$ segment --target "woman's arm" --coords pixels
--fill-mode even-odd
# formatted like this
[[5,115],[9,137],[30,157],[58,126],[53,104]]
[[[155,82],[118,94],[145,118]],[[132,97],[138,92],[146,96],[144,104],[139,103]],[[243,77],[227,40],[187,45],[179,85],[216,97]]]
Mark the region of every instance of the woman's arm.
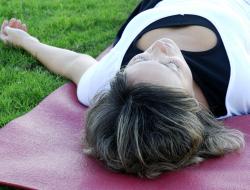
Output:
[[12,18],[8,26],[8,21],[4,21],[1,28],[1,32],[0,37],[3,42],[7,45],[11,45],[15,47],[21,48],[29,52],[35,57],[46,67],[54,73],[58,75],[61,75],[71,80],[78,85],[79,81],[81,77],[85,72],[88,68],[98,62],[93,58],[85,54],[80,54],[75,52],[46,45],[40,42],[35,38],[29,35],[26,31],[26,25],[24,24],[22,25],[22,29],[19,29],[21,25],[21,21]]

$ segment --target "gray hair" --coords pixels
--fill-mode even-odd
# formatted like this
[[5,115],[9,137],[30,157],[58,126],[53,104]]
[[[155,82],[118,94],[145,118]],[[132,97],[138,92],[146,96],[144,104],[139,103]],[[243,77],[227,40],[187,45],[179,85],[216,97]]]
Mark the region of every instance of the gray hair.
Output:
[[104,162],[110,170],[116,172],[134,174],[143,177],[152,178],[157,176],[164,171],[176,171],[191,164],[197,164],[207,158],[215,157],[219,157],[228,152],[238,152],[244,145],[244,140],[243,135],[240,131],[233,129],[227,129],[221,122],[217,121],[211,113],[202,109],[196,102],[194,98],[190,97],[186,90],[181,88],[154,85],[150,84],[140,84],[133,86],[129,83],[125,72],[118,72],[115,78],[110,82],[111,88],[109,91],[102,92],[96,96],[97,102],[87,112],[85,116],[85,129],[83,139],[88,147],[84,151],[85,153]]

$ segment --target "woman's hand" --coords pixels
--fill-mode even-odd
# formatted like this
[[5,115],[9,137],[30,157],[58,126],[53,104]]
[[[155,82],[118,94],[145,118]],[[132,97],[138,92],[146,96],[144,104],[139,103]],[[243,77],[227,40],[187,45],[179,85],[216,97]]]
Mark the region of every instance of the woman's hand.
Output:
[[[1,28],[0,38],[4,43],[7,46],[11,45],[14,47],[22,48],[23,44],[28,38],[32,38],[37,41],[38,41],[37,39],[31,36],[27,33],[27,28],[25,24],[23,24],[21,25],[21,21],[14,18],[13,17],[10,21],[9,25],[8,23],[9,22],[5,20],[2,25]],[[21,27],[21,30],[20,28]]]

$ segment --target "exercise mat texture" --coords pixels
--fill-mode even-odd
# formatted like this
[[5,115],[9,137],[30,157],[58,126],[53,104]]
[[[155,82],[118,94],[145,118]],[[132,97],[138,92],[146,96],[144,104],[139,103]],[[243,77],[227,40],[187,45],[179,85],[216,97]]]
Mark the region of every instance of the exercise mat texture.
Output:
[[[113,173],[106,169],[104,164],[83,154],[82,147],[79,140],[80,134],[83,129],[84,118],[84,114],[87,108],[78,102],[76,95],[76,86],[72,83],[67,83],[53,92],[37,106],[27,114],[12,121],[0,130],[0,185],[4,185],[28,189],[58,189],[62,190],[75,189],[85,189],[89,190],[96,189],[101,190],[134,189],[138,190],[157,189],[191,189],[195,190],[210,189],[223,189],[227,190],[234,189],[250,189],[250,150],[249,146],[250,140],[249,136],[250,132],[250,115],[239,116],[230,118],[224,120],[225,124],[232,128],[238,129],[245,133],[246,147],[242,152],[238,153],[227,154],[221,158],[209,159],[197,166],[188,167],[176,172],[166,172],[158,178],[151,180],[123,174]],[[108,50],[98,58],[99,60]]]

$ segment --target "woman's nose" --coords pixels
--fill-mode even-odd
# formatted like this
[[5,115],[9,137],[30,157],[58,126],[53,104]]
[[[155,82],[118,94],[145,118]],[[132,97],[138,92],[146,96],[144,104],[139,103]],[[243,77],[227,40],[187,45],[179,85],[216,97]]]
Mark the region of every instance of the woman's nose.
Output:
[[162,41],[156,41],[152,47],[152,52],[154,55],[155,56],[159,55],[159,54],[163,53],[167,55],[168,53],[168,51],[165,45]]

